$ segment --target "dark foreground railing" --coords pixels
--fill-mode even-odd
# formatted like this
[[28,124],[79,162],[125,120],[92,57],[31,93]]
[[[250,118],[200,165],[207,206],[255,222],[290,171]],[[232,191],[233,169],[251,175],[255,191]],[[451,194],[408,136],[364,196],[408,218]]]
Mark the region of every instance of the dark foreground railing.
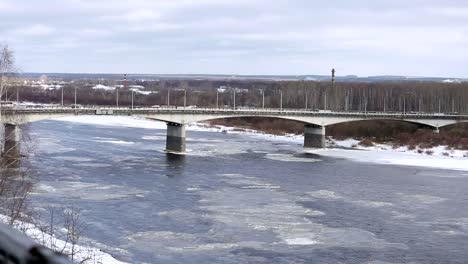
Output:
[[51,250],[39,245],[20,232],[4,224],[0,224],[0,264],[66,264],[72,263],[64,256],[54,252]]

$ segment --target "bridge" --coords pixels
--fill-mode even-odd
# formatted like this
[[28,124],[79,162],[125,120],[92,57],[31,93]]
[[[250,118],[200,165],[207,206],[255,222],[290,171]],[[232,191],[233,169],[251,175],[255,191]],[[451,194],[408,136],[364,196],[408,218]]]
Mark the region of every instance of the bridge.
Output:
[[2,109],[1,120],[5,127],[4,150],[9,150],[9,155],[14,156],[20,153],[19,147],[20,133],[19,125],[49,119],[74,115],[113,115],[142,117],[167,123],[167,134],[166,151],[180,153],[185,152],[185,124],[224,118],[247,117],[261,117],[278,118],[296,121],[304,123],[304,148],[323,148],[325,145],[326,127],[335,124],[366,120],[396,120],[412,123],[431,128],[437,133],[441,127],[459,123],[468,122],[468,114],[421,113],[417,112],[402,113],[398,112],[341,112],[321,110],[275,109],[250,109],[240,108],[236,109],[164,107],[160,108],[142,108],[88,107],[83,108],[61,107],[29,108],[12,107]]

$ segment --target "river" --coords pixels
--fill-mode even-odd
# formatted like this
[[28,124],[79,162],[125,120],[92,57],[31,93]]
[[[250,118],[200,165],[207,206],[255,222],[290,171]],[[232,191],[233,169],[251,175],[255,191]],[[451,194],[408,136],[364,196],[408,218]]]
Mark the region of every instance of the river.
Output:
[[50,206],[74,206],[82,209],[82,218],[87,224],[84,240],[93,243],[119,260],[131,263],[237,263],[456,263],[468,263],[468,172],[390,165],[369,164],[303,153],[302,145],[237,134],[196,131],[188,131],[187,145],[190,154],[183,156],[168,155],[163,151],[165,144],[165,130],[75,123],[59,121],[44,121],[31,124],[29,128],[35,141],[31,163],[36,179],[35,188],[31,196],[35,207],[40,209]]

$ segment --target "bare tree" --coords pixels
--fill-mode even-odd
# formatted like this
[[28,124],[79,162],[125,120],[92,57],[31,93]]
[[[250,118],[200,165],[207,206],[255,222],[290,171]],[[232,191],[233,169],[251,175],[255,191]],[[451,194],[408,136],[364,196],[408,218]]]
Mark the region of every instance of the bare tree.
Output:
[[76,254],[80,253],[80,250],[77,248],[78,242],[86,228],[86,226],[81,219],[81,213],[80,209],[78,209],[73,206],[64,210],[64,227],[66,231],[66,239],[70,244],[70,248],[68,253],[72,261],[75,261]]
[[5,93],[5,88],[8,76],[16,71],[15,60],[14,51],[6,45],[2,45],[4,46],[0,46],[0,99],[2,98]]

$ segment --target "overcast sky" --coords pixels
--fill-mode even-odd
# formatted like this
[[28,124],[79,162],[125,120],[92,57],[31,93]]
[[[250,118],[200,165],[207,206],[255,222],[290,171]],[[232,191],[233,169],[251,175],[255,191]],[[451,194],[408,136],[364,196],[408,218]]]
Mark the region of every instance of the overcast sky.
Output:
[[241,0],[40,0],[0,0],[0,43],[7,43],[15,50],[19,67],[25,72],[149,73],[215,73],[240,74],[329,74],[331,68],[335,66],[339,75],[355,74],[360,76],[387,75],[468,77],[468,0]]

